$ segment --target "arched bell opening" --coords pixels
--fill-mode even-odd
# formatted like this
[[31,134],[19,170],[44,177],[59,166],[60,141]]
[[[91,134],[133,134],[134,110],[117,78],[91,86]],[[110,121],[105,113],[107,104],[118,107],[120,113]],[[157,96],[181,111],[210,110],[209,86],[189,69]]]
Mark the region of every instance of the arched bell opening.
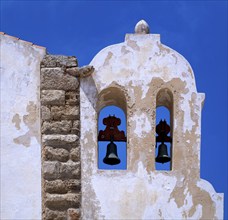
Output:
[[127,131],[126,108],[126,103],[124,94],[117,88],[108,88],[100,93],[99,97],[98,108],[98,149],[97,153],[98,161],[98,168],[105,170],[121,170],[127,168],[127,148],[126,144],[127,139],[126,137]]
[[155,166],[156,170],[172,170],[172,152],[173,144],[172,146],[173,140],[173,96],[169,89],[163,89],[158,92],[156,99],[156,137],[155,158]]

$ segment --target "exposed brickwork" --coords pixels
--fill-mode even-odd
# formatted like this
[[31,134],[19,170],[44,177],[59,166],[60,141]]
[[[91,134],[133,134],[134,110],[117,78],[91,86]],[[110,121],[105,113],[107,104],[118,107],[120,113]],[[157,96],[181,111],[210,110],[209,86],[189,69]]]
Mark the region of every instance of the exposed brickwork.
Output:
[[[43,199],[43,219],[47,220],[51,219],[60,220],[75,220],[80,218],[81,189],[80,148],[79,142],[80,134],[80,108],[79,79],[80,73],[76,74],[75,71],[83,71],[77,67],[77,61],[74,57],[46,55],[41,64],[41,118],[42,122],[41,126],[42,140],[42,159],[43,193],[42,197]],[[74,75],[68,73],[71,68],[74,73]]]

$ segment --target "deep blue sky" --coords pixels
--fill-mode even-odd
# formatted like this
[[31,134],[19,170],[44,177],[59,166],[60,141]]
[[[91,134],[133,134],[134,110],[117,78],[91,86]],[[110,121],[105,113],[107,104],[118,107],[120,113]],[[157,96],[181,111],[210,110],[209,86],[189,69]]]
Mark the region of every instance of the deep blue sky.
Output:
[[[225,192],[225,209],[228,210],[227,199],[227,175],[228,171],[227,154],[227,44],[227,1],[122,1],[5,1],[1,0],[1,30],[6,33],[34,43],[46,47],[48,52],[52,54],[75,55],[78,59],[80,66],[88,64],[98,51],[107,46],[124,41],[124,37],[126,33],[133,33],[135,24],[141,19],[145,19],[150,26],[151,33],[160,33],[162,43],[174,49],[183,55],[190,63],[194,71],[195,75],[198,92],[202,92],[206,93],[206,99],[202,114],[202,134],[201,157],[201,177],[212,183],[217,192]],[[224,216],[228,219],[227,211]]]

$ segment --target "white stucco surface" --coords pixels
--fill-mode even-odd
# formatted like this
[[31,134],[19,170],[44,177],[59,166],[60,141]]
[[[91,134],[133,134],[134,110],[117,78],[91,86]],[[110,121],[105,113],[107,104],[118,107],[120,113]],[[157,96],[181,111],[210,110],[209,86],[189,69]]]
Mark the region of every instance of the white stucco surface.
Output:
[[[201,113],[205,95],[197,92],[194,74],[190,65],[186,59],[174,50],[166,46],[160,42],[160,35],[154,34],[127,34],[124,42],[106,47],[98,53],[90,63],[95,70],[92,76],[81,80],[80,100],[81,108],[81,150],[82,172],[82,219],[214,219],[223,219],[223,194],[216,193],[212,185],[205,180],[200,179],[200,155]],[[99,170],[97,164],[98,153],[97,140],[97,120],[100,108],[109,105],[116,105],[125,111],[127,120],[127,170]],[[172,167],[170,171],[155,171],[155,139],[156,107],[161,105],[168,107],[171,114],[172,138]]]
[[29,220],[41,219],[41,156],[40,133],[40,115],[39,111],[40,105],[39,95],[40,85],[40,63],[46,52],[46,49],[1,33],[1,52],[0,57],[1,61],[0,65],[1,71],[1,193],[1,219],[10,219],[14,220],[18,219]]

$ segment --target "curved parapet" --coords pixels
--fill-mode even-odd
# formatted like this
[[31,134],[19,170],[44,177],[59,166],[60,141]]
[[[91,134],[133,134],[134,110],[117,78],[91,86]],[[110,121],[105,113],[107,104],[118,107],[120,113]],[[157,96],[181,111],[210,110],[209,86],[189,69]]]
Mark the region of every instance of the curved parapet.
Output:
[[147,34],[143,35],[139,34],[126,34],[125,42],[109,46],[100,51],[93,59],[90,64],[96,69],[93,75],[95,80],[100,84],[106,87],[114,81],[121,85],[128,86],[132,83],[134,85],[141,86],[143,90],[142,99],[147,95],[149,85],[152,79],[159,78],[165,82],[167,82],[177,78],[185,83],[185,89],[191,90],[192,92],[196,92],[196,86],[193,71],[187,60],[181,55],[174,50],[164,45],[160,41],[160,35],[156,34]]

